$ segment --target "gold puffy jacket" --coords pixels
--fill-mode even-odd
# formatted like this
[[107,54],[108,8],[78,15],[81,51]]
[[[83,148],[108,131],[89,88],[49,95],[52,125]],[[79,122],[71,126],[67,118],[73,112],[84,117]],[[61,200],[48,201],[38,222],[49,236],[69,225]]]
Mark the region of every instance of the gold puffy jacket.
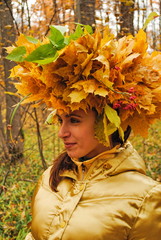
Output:
[[46,170],[38,184],[33,201],[33,217],[31,231],[27,236],[25,240],[56,240],[60,239],[65,240],[161,240],[161,184],[153,180],[145,175],[145,168],[143,160],[139,157],[137,153],[128,142],[125,147],[118,150],[117,153],[113,150],[101,154],[92,159],[82,162],[73,159],[79,170],[77,173],[70,170],[66,170],[60,174],[64,177],[58,186],[58,192],[53,192],[49,186],[49,182],[50,168]]

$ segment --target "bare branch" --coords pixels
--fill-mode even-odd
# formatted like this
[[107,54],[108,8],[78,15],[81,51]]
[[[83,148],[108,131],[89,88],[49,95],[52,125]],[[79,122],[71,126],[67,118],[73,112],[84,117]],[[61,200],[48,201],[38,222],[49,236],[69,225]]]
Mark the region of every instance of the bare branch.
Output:
[[47,169],[47,164],[44,157],[43,152],[43,143],[41,135],[39,123],[37,115],[37,112],[35,108],[34,107],[35,118],[36,120],[37,134],[38,143],[39,151],[42,163],[44,169]]

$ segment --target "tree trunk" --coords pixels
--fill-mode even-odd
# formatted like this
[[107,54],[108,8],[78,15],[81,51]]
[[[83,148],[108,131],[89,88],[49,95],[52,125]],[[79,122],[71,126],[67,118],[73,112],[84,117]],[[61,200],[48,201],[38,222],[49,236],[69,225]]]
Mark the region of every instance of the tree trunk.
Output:
[[[2,0],[2,4],[0,6],[0,16],[1,22],[0,20],[1,42],[2,47],[3,45],[2,52],[2,62],[4,71],[4,75],[5,89],[8,92],[15,92],[15,89],[9,77],[10,73],[10,69],[14,66],[14,64],[6,59],[5,58],[6,54],[5,47],[12,45],[15,40],[16,34],[16,32],[14,28],[12,10],[11,4],[11,0]],[[6,94],[5,96],[6,104],[6,130],[4,131],[6,134],[6,141],[8,146],[8,150],[11,156],[12,161],[14,161],[14,162],[19,159],[22,159],[23,153],[23,140],[21,128],[21,119],[20,110],[19,108],[15,115],[13,121],[12,126],[10,126],[10,120],[11,114],[14,108],[13,106],[18,102],[19,102],[19,98],[13,95]]]
[[125,2],[121,2],[120,7],[120,24],[121,22],[120,29],[120,33],[118,37],[121,37],[130,33],[134,35],[134,26],[133,22],[134,18],[134,10],[133,12],[134,6],[134,0],[132,1],[133,0],[129,0]]
[[95,0],[76,0],[75,15],[75,22],[87,25],[87,24],[93,26],[94,28],[95,24]]
[[[159,34],[161,31],[161,2],[160,0],[159,7],[160,16],[159,19]],[[159,49],[161,49],[161,35],[159,38],[159,45],[160,43]]]
[[3,160],[3,158],[6,159],[10,159],[10,157],[8,149],[6,140],[5,135],[4,129],[5,129],[4,127],[2,113],[2,105],[0,102],[0,140],[1,140],[0,142],[0,146],[2,150],[1,149],[1,153],[0,158],[1,156]]

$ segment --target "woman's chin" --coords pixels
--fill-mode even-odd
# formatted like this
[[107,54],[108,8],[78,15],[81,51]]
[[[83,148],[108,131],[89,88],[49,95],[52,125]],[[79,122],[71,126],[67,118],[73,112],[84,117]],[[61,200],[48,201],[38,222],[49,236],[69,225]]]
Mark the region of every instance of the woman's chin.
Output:
[[82,154],[76,153],[77,152],[67,151],[68,156],[71,158],[75,158],[79,159],[79,158],[83,157]]

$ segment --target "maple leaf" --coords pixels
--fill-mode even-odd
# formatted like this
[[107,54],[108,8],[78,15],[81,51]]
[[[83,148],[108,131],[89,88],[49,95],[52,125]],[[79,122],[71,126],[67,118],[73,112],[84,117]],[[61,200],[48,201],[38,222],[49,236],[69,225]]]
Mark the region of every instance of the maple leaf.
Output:
[[92,63],[91,59],[92,59],[94,54],[92,53],[90,54],[88,54],[85,59],[83,63],[81,64],[82,70],[83,68],[82,75],[83,75],[87,77],[89,76],[87,75],[89,75],[92,68]]
[[152,90],[152,93],[157,100],[158,101],[160,101],[161,95],[161,86],[157,87],[156,89]]
[[102,64],[102,66],[99,70],[95,71],[92,75],[99,81],[104,83],[106,86],[111,88],[113,84],[113,83],[109,81],[110,71],[110,66],[109,62],[106,58],[105,56],[101,55],[98,56],[92,60],[96,60]]
[[74,90],[76,90],[80,91],[84,90],[83,87],[83,85],[84,81],[82,80],[78,82],[77,82],[73,84],[72,84],[70,88],[71,92]]
[[134,43],[133,37],[134,36],[130,35],[126,37],[124,37],[119,39],[116,45],[115,52],[113,59],[113,60],[115,63],[119,63],[125,59],[126,57],[132,53],[132,51]]
[[83,76],[88,77],[90,75],[92,68],[93,61],[92,63],[92,61],[88,61],[87,65],[84,69],[82,73]]
[[135,135],[140,134],[140,126],[144,126],[142,128],[141,134],[143,137],[147,137],[148,135],[149,122],[147,120],[145,116],[147,115],[143,114],[143,111],[141,115],[136,112],[134,112],[133,116],[129,116],[126,120],[122,122],[122,128],[125,129],[126,129],[129,124],[133,130],[133,134]]
[[94,91],[95,96],[96,95],[100,95],[98,96],[104,97],[108,96],[109,92],[105,89],[101,87],[100,87],[98,88]]
[[71,103],[70,106],[70,111],[73,111],[81,109],[85,111],[86,112],[89,107],[89,106],[86,100],[83,99],[82,101],[76,104],[75,103]]
[[94,78],[98,80],[98,81],[102,83],[107,87],[111,89],[113,85],[113,82],[109,81],[109,74],[108,76],[109,71],[108,70],[104,70],[104,66],[102,66],[102,68],[96,71],[91,75],[95,77]]
[[147,49],[148,45],[146,41],[146,34],[141,28],[136,35],[135,38],[134,47],[133,45],[133,50],[134,52],[138,52],[144,54],[145,54]]
[[70,109],[67,105],[66,102],[62,101],[62,99],[60,98],[58,98],[51,94],[49,99],[48,100],[48,105],[49,103],[48,107],[55,109],[58,109],[59,111],[61,110],[62,112],[66,112],[68,113]]
[[124,68],[128,68],[131,64],[132,65],[134,59],[135,59],[140,56],[140,53],[134,53],[130,55],[125,58],[120,65],[120,67]]
[[79,102],[87,97],[88,93],[85,93],[84,90],[79,91],[77,90],[73,90],[69,95],[69,96],[71,99],[71,103],[74,103]]

